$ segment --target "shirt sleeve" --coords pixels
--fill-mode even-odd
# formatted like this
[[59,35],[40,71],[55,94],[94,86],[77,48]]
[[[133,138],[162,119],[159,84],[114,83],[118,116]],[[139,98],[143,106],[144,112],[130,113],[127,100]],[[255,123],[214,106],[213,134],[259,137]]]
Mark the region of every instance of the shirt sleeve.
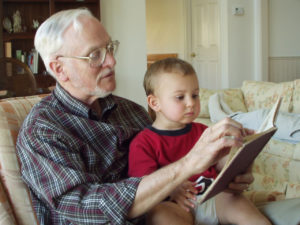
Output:
[[50,210],[52,214],[58,214],[71,224],[102,224],[106,223],[117,224],[126,224],[126,216],[134,200],[137,188],[141,178],[132,178],[120,180],[115,183],[107,183],[102,180],[103,178],[89,170],[86,166],[84,153],[80,151],[88,146],[75,146],[76,142],[72,141],[68,134],[54,127],[50,128],[46,127],[38,127],[24,128],[20,131],[17,145],[17,149],[21,163],[21,172],[24,180],[31,190],[46,206]]
[[134,138],[130,145],[129,152],[129,164],[128,175],[131,177],[141,177],[150,174],[158,169],[159,169],[159,165],[156,159],[156,155],[155,148],[148,141],[149,139],[144,135],[144,131],[142,131]]

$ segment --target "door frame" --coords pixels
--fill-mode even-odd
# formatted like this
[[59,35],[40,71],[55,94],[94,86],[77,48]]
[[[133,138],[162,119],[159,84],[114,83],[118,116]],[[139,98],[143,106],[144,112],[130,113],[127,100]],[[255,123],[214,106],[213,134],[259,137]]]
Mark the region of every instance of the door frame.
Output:
[[[268,17],[269,0],[253,0],[253,21],[252,21],[254,29],[253,40],[253,61],[254,67],[253,71],[254,73],[252,79],[260,81],[268,81],[269,75],[269,39],[268,35],[269,31],[268,23],[269,24]],[[224,88],[230,88],[230,80],[229,55],[229,34],[228,32],[230,24],[228,23],[228,19],[230,15],[232,4],[230,6],[229,0],[218,0],[219,4],[219,10],[220,38],[219,36],[220,44],[220,61],[221,87]],[[192,51],[192,46],[191,42],[192,38],[191,13],[191,0],[183,0],[182,3],[184,19],[184,31],[185,35],[184,40],[184,55],[185,59],[191,63],[192,61],[191,55]]]

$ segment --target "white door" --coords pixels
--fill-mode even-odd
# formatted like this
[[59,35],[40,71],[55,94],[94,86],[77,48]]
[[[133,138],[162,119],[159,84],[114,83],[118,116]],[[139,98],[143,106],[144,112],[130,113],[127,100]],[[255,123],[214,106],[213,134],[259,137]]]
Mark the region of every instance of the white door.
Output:
[[190,56],[194,67],[198,76],[199,82],[200,87],[212,89],[217,89],[221,88],[220,54],[220,37],[219,4],[218,0],[191,0],[191,45],[191,52]]

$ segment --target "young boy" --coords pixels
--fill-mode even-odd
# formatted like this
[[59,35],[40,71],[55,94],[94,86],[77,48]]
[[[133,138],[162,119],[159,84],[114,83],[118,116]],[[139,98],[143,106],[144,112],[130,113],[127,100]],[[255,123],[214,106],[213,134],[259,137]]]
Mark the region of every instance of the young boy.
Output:
[[[152,125],[146,128],[136,136],[130,145],[129,162],[129,176],[140,177],[146,175],[183,157],[194,145],[207,127],[202,124],[193,122],[198,115],[200,110],[198,79],[192,66],[188,63],[182,60],[174,58],[170,58],[158,61],[151,65],[145,75],[144,82],[144,87],[146,92],[149,110],[150,114],[154,121]],[[188,211],[194,213],[195,217],[195,224],[226,224],[230,223],[235,224],[246,224],[267,225],[271,224],[255,207],[253,204],[241,195],[227,192],[223,192],[212,198],[200,205],[196,204],[197,196],[202,194],[217,175],[217,171],[221,169],[223,160],[216,165],[209,168],[201,174],[192,177],[175,190],[169,197],[170,200],[175,202]]]

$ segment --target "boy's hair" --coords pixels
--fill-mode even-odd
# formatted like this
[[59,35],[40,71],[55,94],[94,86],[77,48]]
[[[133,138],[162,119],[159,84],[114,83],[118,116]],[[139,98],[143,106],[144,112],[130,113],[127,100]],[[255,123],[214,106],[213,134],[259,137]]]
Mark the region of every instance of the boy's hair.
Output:
[[[179,73],[183,75],[189,75],[196,74],[195,70],[191,64],[183,60],[176,58],[168,58],[160,60],[159,60],[150,65],[145,74],[143,84],[146,94],[148,97],[150,94],[154,94],[155,86],[155,78],[159,76],[160,74],[165,73]],[[153,119],[154,121],[156,116],[154,111],[148,105],[148,111],[152,119]]]

